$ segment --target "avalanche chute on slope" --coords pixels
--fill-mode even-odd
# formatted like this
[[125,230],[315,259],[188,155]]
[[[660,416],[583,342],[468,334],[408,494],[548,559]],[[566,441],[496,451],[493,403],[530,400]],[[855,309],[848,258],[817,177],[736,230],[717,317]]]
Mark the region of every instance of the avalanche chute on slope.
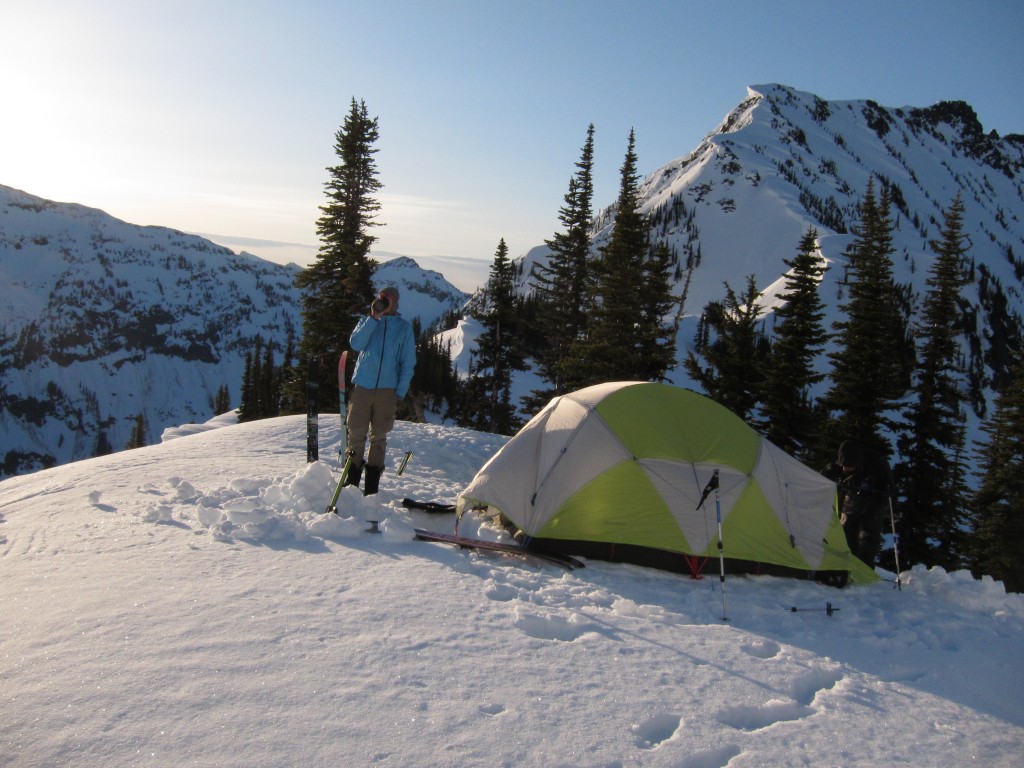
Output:
[[724,557],[803,571],[847,571],[860,584],[878,579],[872,569],[850,554],[836,513],[836,485],[782,451],[726,408],[695,392],[660,383],[615,382],[597,385],[553,399],[482,467],[457,501],[457,513],[482,506],[500,514],[530,538],[553,542],[597,542],[700,557],[719,557],[718,532],[713,504],[701,505],[702,493],[717,470],[719,475]]

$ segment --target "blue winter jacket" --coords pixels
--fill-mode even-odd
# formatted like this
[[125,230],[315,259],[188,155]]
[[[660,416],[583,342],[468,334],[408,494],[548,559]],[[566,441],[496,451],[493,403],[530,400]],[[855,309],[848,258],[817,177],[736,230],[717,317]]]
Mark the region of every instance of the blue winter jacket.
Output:
[[350,347],[359,353],[353,377],[353,385],[371,389],[395,389],[397,397],[402,398],[408,392],[416,361],[415,337],[410,322],[397,315],[387,315],[377,319],[367,315],[357,324],[350,337]]

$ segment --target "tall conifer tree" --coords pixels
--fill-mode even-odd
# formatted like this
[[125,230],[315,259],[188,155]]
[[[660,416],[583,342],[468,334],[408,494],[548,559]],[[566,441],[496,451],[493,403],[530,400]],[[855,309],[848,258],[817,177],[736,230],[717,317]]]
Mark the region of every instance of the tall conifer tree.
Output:
[[896,468],[904,498],[900,506],[901,551],[907,564],[921,563],[954,569],[962,567],[962,531],[966,518],[965,415],[963,407],[967,394],[962,350],[959,343],[964,312],[962,290],[969,281],[966,238],[963,232],[963,205],[959,193],[946,213],[940,240],[931,243],[936,255],[926,283],[928,287],[916,332],[920,345],[910,404],[907,409],[907,430],[900,442],[900,452],[907,459]]
[[762,327],[761,306],[756,302],[760,295],[754,276],[750,275],[744,294],[738,295],[727,283],[725,302],[709,302],[702,316],[695,345],[697,354],[690,353],[684,363],[688,372],[703,388],[709,397],[745,419],[752,413],[760,399],[769,344]]
[[848,296],[843,308],[846,318],[833,324],[837,340],[837,350],[830,355],[833,365],[832,384],[826,398],[827,407],[836,415],[834,428],[838,440],[853,438],[865,445],[881,447],[883,427],[889,427],[885,414],[909,387],[906,345],[906,322],[901,312],[893,271],[892,223],[888,193],[884,191],[880,203],[876,200],[872,178],[861,206],[861,222],[855,233],[856,237],[846,251],[849,262]]
[[572,344],[565,366],[568,376],[580,386],[612,380],[661,379],[668,368],[663,357],[653,364],[649,356],[655,343],[667,344],[668,331],[650,308],[673,300],[664,289],[669,280],[662,275],[666,262],[651,249],[648,218],[640,209],[635,133],[631,130],[626,156],[621,169],[621,184],[616,206],[615,222],[610,237],[591,266],[593,304],[585,333]]
[[531,277],[531,283],[537,299],[537,320],[544,344],[537,357],[541,376],[549,386],[534,393],[534,399],[542,404],[551,397],[574,389],[579,384],[568,376],[563,364],[570,345],[585,332],[587,316],[591,303],[589,292],[588,269],[591,247],[590,227],[592,221],[594,126],[590,124],[582,151],[559,214],[559,220],[565,229],[546,241],[551,252],[547,264],[535,266]]
[[[336,134],[334,151],[340,163],[328,168],[329,180],[324,184],[328,202],[320,207],[321,215],[316,224],[321,245],[315,262],[299,274],[296,283],[303,291],[302,303],[303,331],[299,352],[300,360],[292,387],[303,387],[307,361],[314,357],[330,363],[336,362],[360,316],[364,313],[373,295],[372,275],[376,264],[369,257],[370,248],[377,239],[370,231],[381,223],[374,220],[381,206],[374,196],[382,186],[377,177],[374,146],[379,136],[377,118],[370,118],[365,102],[353,100],[343,124]],[[304,396],[293,390],[288,398],[291,403],[304,403]]]
[[248,350],[245,357],[238,418],[240,422],[252,421],[259,418],[253,374],[253,350]]
[[638,298],[637,304],[640,311],[640,325],[641,336],[639,341],[640,367],[637,372],[637,379],[648,381],[659,381],[664,379],[668,371],[676,365],[676,351],[674,325],[665,324],[677,300],[671,294],[672,280],[677,260],[664,241],[653,246],[643,264],[643,291]]
[[230,392],[226,384],[221,384],[218,388],[215,398],[214,405],[214,411],[215,415],[220,415],[226,413],[231,410],[230,403]]
[[519,425],[511,395],[512,374],[514,370],[524,370],[524,363],[517,320],[517,303],[514,281],[514,266],[509,258],[507,245],[502,237],[497,248],[485,292],[486,300],[482,320],[484,328],[477,340],[475,364],[464,389],[459,425],[500,434],[511,434]]
[[826,269],[824,260],[818,249],[816,228],[810,227],[801,238],[795,258],[783,261],[789,269],[785,277],[785,291],[776,296],[785,303],[775,310],[774,339],[765,369],[765,383],[763,391],[763,410],[766,437],[783,449],[801,458],[807,457],[811,452],[810,443],[817,432],[816,424],[817,414],[810,392],[812,386],[823,380],[823,374],[816,372],[814,362],[827,340],[827,333],[823,325],[824,306],[819,293],[819,286]]
[[992,417],[983,428],[990,438],[980,451],[980,484],[973,502],[973,531],[969,551],[972,568],[976,575],[989,575],[1003,582],[1008,591],[1024,592],[1024,565],[1020,554],[1024,547],[1024,362],[1018,362],[1004,388],[998,393]]

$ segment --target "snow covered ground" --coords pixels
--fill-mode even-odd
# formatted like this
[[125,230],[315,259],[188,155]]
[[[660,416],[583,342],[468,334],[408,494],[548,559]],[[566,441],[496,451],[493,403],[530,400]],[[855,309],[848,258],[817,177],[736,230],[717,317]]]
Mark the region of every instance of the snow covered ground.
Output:
[[[808,582],[766,577],[728,577],[724,597],[717,577],[699,581],[639,567],[590,561],[576,572],[412,540],[413,525],[450,533],[452,516],[404,511],[401,498],[451,501],[505,438],[448,427],[399,423],[389,446],[390,464],[412,449],[413,460],[401,478],[389,470],[375,499],[346,488],[336,516],[323,516],[337,473],[337,417],[321,419],[321,463],[305,464],[304,416],[172,431],[161,444],[0,482],[0,766],[666,766],[690,768],[757,766],[1019,766],[1024,764],[1024,595],[1006,595],[1000,583],[923,567],[904,574],[902,592],[887,583],[838,591]],[[484,522],[465,519],[459,532],[498,538]],[[365,532],[365,519],[383,519],[383,536]]]

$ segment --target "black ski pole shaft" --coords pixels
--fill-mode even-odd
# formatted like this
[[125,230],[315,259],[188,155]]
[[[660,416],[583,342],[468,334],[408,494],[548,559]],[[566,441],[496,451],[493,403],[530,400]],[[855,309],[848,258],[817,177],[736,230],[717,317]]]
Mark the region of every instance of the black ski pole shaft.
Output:
[[891,494],[888,498],[890,513],[890,518],[893,537],[893,544],[896,572],[896,586],[898,591],[901,591],[901,571],[898,548],[898,536],[895,525],[894,508]]
[[835,613],[841,610],[839,607],[835,607],[831,602],[827,602],[825,608],[812,608],[798,607],[794,606],[789,608],[788,611],[793,613],[802,612],[819,612],[824,611],[829,618]]
[[715,468],[711,478],[703,490],[697,509],[701,508],[712,491],[715,493],[715,502],[718,533],[718,543],[720,570],[720,579],[723,611],[722,620],[728,621],[726,604],[725,585],[724,551],[722,521],[721,516],[720,485],[719,469]]
[[720,577],[722,600],[722,621],[728,621],[726,602],[725,567],[724,566],[724,551],[719,483],[719,471],[716,467],[713,478],[715,497],[716,514],[718,530],[718,545],[720,565]]
[[397,470],[396,475],[401,476],[406,468],[414,452],[410,450],[405,453],[403,458]]

